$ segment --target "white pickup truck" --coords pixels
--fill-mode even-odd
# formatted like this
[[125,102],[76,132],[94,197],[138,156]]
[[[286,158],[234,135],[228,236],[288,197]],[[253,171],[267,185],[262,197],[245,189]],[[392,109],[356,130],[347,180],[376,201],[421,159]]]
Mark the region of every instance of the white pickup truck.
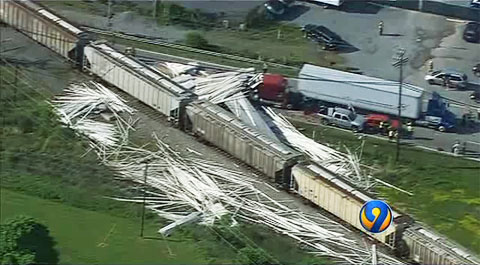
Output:
[[356,132],[362,131],[364,129],[365,119],[362,115],[358,115],[354,112],[343,108],[334,107],[332,108],[327,108],[325,113],[319,113],[318,115],[320,116],[322,124],[327,125],[332,125],[343,128],[352,130]]

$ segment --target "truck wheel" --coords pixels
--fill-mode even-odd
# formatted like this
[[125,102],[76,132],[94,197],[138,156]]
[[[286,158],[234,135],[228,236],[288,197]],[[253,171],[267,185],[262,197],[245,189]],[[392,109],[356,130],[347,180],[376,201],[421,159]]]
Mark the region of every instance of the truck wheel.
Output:
[[445,132],[446,130],[447,129],[443,126],[439,126],[438,129],[440,132]]
[[358,127],[357,126],[353,126],[352,129],[352,130],[354,133],[358,133],[360,131]]
[[329,121],[326,119],[322,119],[321,121],[321,125],[322,124],[326,126],[329,125]]
[[428,82],[430,85],[434,85],[435,84],[433,80],[428,80]]

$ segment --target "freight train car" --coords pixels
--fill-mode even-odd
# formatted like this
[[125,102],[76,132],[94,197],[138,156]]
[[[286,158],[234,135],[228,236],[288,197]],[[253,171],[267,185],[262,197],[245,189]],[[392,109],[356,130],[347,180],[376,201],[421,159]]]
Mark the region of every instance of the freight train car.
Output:
[[[362,206],[373,199],[357,190],[351,185],[339,178],[333,173],[320,166],[313,164],[297,164],[292,169],[293,189],[297,191],[299,195],[316,205],[326,210],[359,230],[366,232],[360,223],[359,216]],[[408,218],[400,218],[401,216],[398,212],[392,211],[394,221],[391,226],[381,233],[367,233],[372,237],[392,248],[395,247],[397,230],[402,226],[400,222]]]
[[252,167],[260,171],[278,183],[289,183],[290,171],[292,166],[302,157],[300,153],[278,142],[274,142],[266,136],[257,132],[244,124],[231,113],[214,104],[207,102],[197,102],[187,105],[187,114],[191,122],[191,130],[197,136],[211,143]]
[[414,226],[407,228],[403,234],[403,239],[407,244],[409,251],[409,258],[412,260],[421,264],[450,265],[480,264],[480,260],[478,259],[456,244],[434,233],[419,225],[414,225]]
[[22,33],[57,53],[68,60],[75,61],[82,57],[81,50],[76,49],[87,36],[85,32],[39,5],[31,1],[0,0],[0,20],[10,25]]
[[[359,215],[361,208],[365,202],[375,199],[368,195],[355,189],[353,186],[340,178],[333,173],[320,166],[310,163],[301,163],[294,166],[292,170],[293,189],[301,196],[316,205],[326,210],[356,228],[368,234],[379,241],[393,249],[396,249],[400,256],[421,264],[455,265],[468,264],[480,264],[479,259],[457,244],[452,242],[447,239],[437,235],[430,230],[413,221],[410,217],[397,211],[393,210],[394,221],[388,229],[379,234],[367,233],[360,224]],[[406,244],[406,249],[399,249],[404,247]]]
[[186,104],[194,97],[193,93],[189,92],[180,85],[173,81],[162,73],[146,65],[132,57],[130,57],[117,51],[103,42],[95,42],[86,46],[84,51],[86,59],[84,62],[84,68],[104,80],[129,94],[168,117],[183,119],[184,115],[183,111]]

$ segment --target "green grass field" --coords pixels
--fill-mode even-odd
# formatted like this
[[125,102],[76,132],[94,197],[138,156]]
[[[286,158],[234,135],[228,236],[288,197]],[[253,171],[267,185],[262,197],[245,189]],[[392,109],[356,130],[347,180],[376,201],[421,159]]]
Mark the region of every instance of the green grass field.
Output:
[[[154,264],[162,263],[177,264],[205,264],[208,260],[203,252],[190,241],[174,241],[141,239],[139,236],[140,226],[139,220],[128,219],[97,212],[85,210],[23,194],[1,189],[1,221],[19,214],[32,216],[49,227],[52,236],[57,242],[56,248],[60,254],[60,264]],[[145,231],[149,234],[154,234],[157,227],[149,221]]]
[[[421,150],[405,146],[401,148],[399,164],[395,165],[395,144],[366,137],[362,160],[364,163],[380,169],[375,176],[414,194],[410,196],[390,188],[382,187],[378,189],[381,196],[385,198],[395,207],[414,216],[417,220],[425,223],[441,233],[456,241],[475,252],[480,254],[480,164],[477,162]],[[361,145],[360,140],[350,132],[345,132],[332,128],[308,125],[303,123],[293,122],[298,127],[305,128],[304,134],[311,137],[314,129],[316,133],[315,139],[320,142],[330,144],[343,150],[344,145],[353,150]]]

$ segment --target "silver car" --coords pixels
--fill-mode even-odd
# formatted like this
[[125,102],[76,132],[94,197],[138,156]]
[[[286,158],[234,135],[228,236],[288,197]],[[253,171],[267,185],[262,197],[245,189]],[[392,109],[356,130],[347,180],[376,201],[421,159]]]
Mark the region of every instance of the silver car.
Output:
[[435,71],[426,75],[425,79],[429,84],[436,85],[440,85],[449,87],[462,89],[466,87],[467,83],[467,78],[466,74],[461,73],[457,71],[451,70],[438,70],[440,71]]

